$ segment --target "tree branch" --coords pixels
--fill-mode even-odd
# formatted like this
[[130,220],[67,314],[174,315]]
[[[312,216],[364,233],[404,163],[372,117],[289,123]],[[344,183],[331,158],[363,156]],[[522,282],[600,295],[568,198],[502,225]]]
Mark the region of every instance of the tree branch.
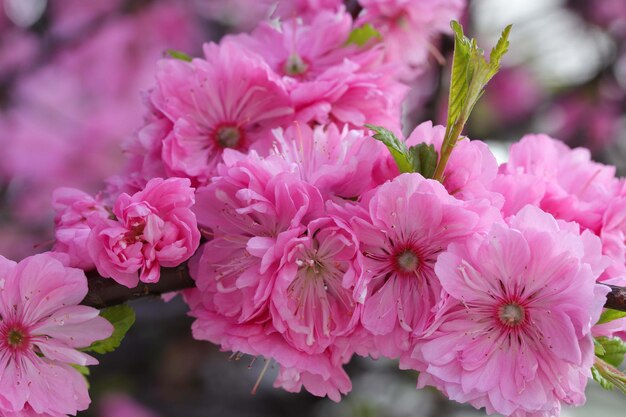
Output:
[[83,305],[91,306],[99,309],[123,303],[131,300],[153,296],[159,296],[163,294],[186,289],[193,288],[195,284],[189,273],[187,263],[184,263],[175,268],[162,268],[160,278],[158,282],[149,284],[140,282],[138,286],[134,288],[128,288],[118,283],[110,278],[103,278],[95,271],[91,271],[87,272],[89,290],[87,295],[82,302]]
[[612,285],[606,285],[611,288],[611,292],[607,294],[607,300],[605,304],[605,308],[607,308],[626,312],[626,288]]
[[[136,288],[128,288],[119,284],[112,279],[102,277],[95,271],[87,272],[89,291],[82,304],[98,308],[102,308],[123,303],[131,300],[153,296],[158,296],[171,292],[192,288],[196,285],[189,273],[187,262],[175,268],[162,268],[159,282],[150,284],[140,282]],[[607,308],[626,312],[626,288],[612,285],[606,285],[612,289],[607,295],[605,306]]]

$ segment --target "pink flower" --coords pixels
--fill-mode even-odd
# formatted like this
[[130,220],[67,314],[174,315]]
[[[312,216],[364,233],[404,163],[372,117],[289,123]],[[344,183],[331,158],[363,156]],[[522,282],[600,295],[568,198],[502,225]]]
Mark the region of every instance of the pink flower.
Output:
[[313,19],[309,22],[304,22],[300,19],[289,17],[277,25],[270,22],[263,22],[250,34],[238,34],[225,37],[225,42],[232,42],[251,51],[261,55],[273,71],[282,76],[289,77],[291,82],[296,81],[309,81],[314,80],[330,68],[341,64],[344,59],[350,59],[356,62],[365,63],[376,60],[380,54],[378,52],[345,45],[352,29],[352,18],[345,10],[335,11],[320,10],[316,12]]
[[328,396],[332,401],[339,402],[341,399],[341,394],[345,394],[349,392],[352,387],[350,379],[341,366],[329,366],[327,371],[324,373],[319,372],[320,367],[315,370],[315,372],[303,371],[297,367],[289,368],[281,366],[277,377],[275,381],[274,386],[278,388],[282,388],[289,392],[300,392],[303,387],[311,394],[321,397]]
[[465,0],[358,0],[364,10],[356,23],[360,24],[371,23],[382,35],[384,43],[387,61],[395,64],[398,68],[397,72],[399,77],[406,81],[410,81],[420,74],[427,62],[429,52],[434,49],[433,42],[436,36],[450,31],[449,26],[451,20],[459,20],[465,6]]
[[526,204],[538,205],[545,211],[560,219],[577,222],[582,227],[598,234],[601,228],[603,214],[610,201],[618,192],[619,183],[615,176],[615,168],[591,161],[589,150],[581,148],[571,149],[561,142],[544,135],[527,135],[511,147],[509,161],[500,167],[500,176],[505,176],[496,181],[494,189],[505,197],[505,216],[511,215]]
[[87,241],[93,225],[100,219],[107,219],[110,214],[99,199],[95,199],[82,191],[70,188],[58,188],[53,192],[52,204],[55,211],[55,233],[56,241],[54,251],[69,254],[69,266],[87,270],[95,267],[87,248]]
[[175,178],[163,179],[157,178],[149,181],[145,189],[131,196],[124,194],[119,196],[113,209],[116,220],[100,219],[93,227],[88,239],[88,249],[91,257],[101,275],[112,278],[121,284],[131,288],[137,285],[138,281],[147,282],[157,282],[160,277],[160,267],[174,267],[190,258],[198,247],[200,235],[196,225],[196,218],[190,208],[194,203],[194,191],[188,179]]
[[290,19],[277,26],[264,22],[250,35],[239,35],[227,38],[227,42],[233,42],[261,55],[275,72],[283,76],[296,112],[295,118],[303,123],[314,122],[322,124],[333,122],[340,125],[347,124],[353,127],[362,127],[365,122],[390,126],[398,125],[400,118],[400,106],[407,89],[392,79],[389,68],[381,65],[382,57],[380,48],[365,49],[346,43],[352,29],[352,17],[343,10],[337,12],[321,11],[309,22],[304,22],[300,19]]
[[276,140],[274,153],[281,157],[287,162],[295,166],[300,178],[317,188],[325,199],[332,199],[337,197],[350,198],[358,197],[373,188],[375,183],[374,174],[374,168],[387,152],[382,143],[366,136],[362,130],[350,130],[346,127],[340,130],[336,125],[318,126],[313,129],[306,125],[297,124],[284,131],[280,130],[273,131]]
[[287,161],[275,155],[262,159],[254,151],[247,155],[231,150],[224,152],[224,164],[218,165],[218,174],[210,184],[198,190],[196,210],[203,232],[212,237],[191,261],[191,272],[198,288],[184,293],[195,321],[193,326],[194,338],[218,343],[221,348],[274,360],[281,366],[275,385],[296,392],[303,387],[315,395],[327,395],[336,401],[351,388],[350,382],[341,365],[350,357],[333,346],[335,340],[351,332],[358,322],[359,312],[356,297],[364,291],[357,283],[360,272],[355,239],[345,223],[338,218],[324,216],[325,210],[321,195],[314,186],[302,180]]
[[356,238],[347,225],[337,218],[323,217],[311,222],[302,236],[293,239],[286,245],[284,255],[277,273],[271,297],[271,312],[274,326],[295,348],[308,353],[320,353],[333,344],[336,337],[350,334],[359,321],[360,305],[365,297],[366,289],[361,280],[361,261]]
[[[458,141],[449,159],[444,172],[443,184],[449,193],[459,199],[467,201],[481,199],[487,199],[494,207],[500,207],[503,202],[502,196],[491,190],[493,182],[497,176],[498,164],[488,145],[479,140],[472,140],[465,138]],[[416,127],[406,140],[407,146],[412,146],[421,143],[432,144],[439,154],[445,134],[445,127],[440,125],[433,126],[432,121],[426,121]]]
[[450,243],[460,241],[478,232],[479,216],[464,207],[464,203],[449,195],[441,184],[433,180],[427,180],[418,174],[404,174],[378,188],[364,205],[366,213],[353,219],[352,225],[364,257],[364,279],[368,287],[362,315],[362,324],[375,338],[378,350],[385,356],[397,357],[411,348],[413,334],[419,335],[429,326],[433,316],[433,308],[439,301],[441,287],[434,271],[434,266],[438,256]]
[[610,202],[603,215],[600,235],[603,245],[603,253],[609,256],[613,260],[611,276],[617,276],[626,277],[626,195],[613,198]]
[[[213,174],[225,148],[229,148],[246,151],[252,147],[267,155],[272,141],[270,129],[281,126],[293,112],[284,85],[261,58],[256,54],[226,42],[221,45],[209,44],[204,45],[205,59],[195,59],[190,63],[175,59],[160,60],[157,72],[157,88],[150,94],[153,106],[173,123],[173,127],[162,142],[162,156],[168,175],[188,177],[198,184],[205,184]],[[160,138],[164,135],[161,127],[153,133]],[[141,140],[150,142],[149,137]]]
[[51,254],[42,254],[27,258],[17,264],[0,256],[0,415],[31,415],[40,414],[58,416],[70,414],[86,409],[89,403],[86,381],[71,365],[96,365],[98,360],[76,349],[85,348],[95,341],[109,337],[113,330],[112,325],[93,308],[78,305],[87,293],[87,279],[81,270],[66,267]]
[[506,415],[548,417],[559,413],[561,404],[580,405],[585,401],[584,391],[593,361],[594,351],[590,331],[600,314],[608,288],[595,283],[602,270],[598,262],[601,258],[599,240],[589,232],[578,233],[577,226],[560,222],[536,207],[527,206],[509,220],[509,225],[495,224],[487,236],[472,236],[464,242],[454,243],[438,258],[435,271],[444,290],[444,301],[436,321],[423,341],[419,343],[412,355],[423,362],[418,386],[434,385],[452,399],[485,408],[488,414],[496,412]]
[[218,175],[209,185],[198,189],[195,209],[201,229],[213,237],[200,251],[203,260],[195,277],[199,290],[213,292],[215,307],[219,313],[232,317],[238,317],[240,321],[249,320],[265,308],[272,286],[272,277],[284,252],[284,245],[305,230],[303,224],[320,216],[323,211],[323,202],[318,190],[287,171],[288,165],[278,157],[260,158],[253,152],[247,156],[233,151],[226,151],[224,157],[226,163],[218,166]]
[[306,20],[311,20],[316,18],[324,11],[336,11],[343,7],[344,2],[341,0],[278,0],[276,9],[272,15],[283,19],[298,18],[302,18]]

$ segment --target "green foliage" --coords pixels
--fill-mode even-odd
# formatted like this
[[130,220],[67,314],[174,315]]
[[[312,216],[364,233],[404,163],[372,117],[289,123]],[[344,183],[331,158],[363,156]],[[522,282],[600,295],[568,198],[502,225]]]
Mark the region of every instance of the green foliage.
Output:
[[109,338],[99,341],[94,342],[92,345],[84,349],[84,351],[89,351],[101,354],[112,352],[119,347],[125,335],[135,321],[135,312],[131,307],[125,304],[124,304],[102,309],[100,315],[109,321],[114,327],[113,333]]
[[181,60],[186,62],[190,62],[192,61],[192,57],[183,52],[172,49],[167,49],[167,54],[171,56],[173,58]]
[[437,152],[432,144],[421,143],[409,148],[409,155],[414,172],[418,172],[426,178],[432,178],[436,168],[438,156]]
[[488,63],[483,50],[477,46],[476,40],[467,38],[464,34],[462,26],[457,21],[452,21],[451,26],[454,32],[455,40],[449,97],[448,112],[446,131],[441,151],[442,155],[434,177],[441,180],[450,153],[458,140],[474,106],[482,95],[487,84],[500,68],[501,59],[508,50],[509,43],[508,38],[512,25],[506,27],[495,47],[491,52]]
[[607,390],[612,390],[616,388],[624,394],[626,394],[626,374],[601,359],[596,358],[596,361],[591,370],[592,376],[595,381],[599,383],[601,387]]
[[591,370],[593,379],[599,383],[604,389],[611,390],[616,388],[626,395],[626,374],[616,368],[623,362],[626,351],[626,342],[618,338],[598,337],[594,339],[594,349],[596,357],[595,363]]
[[369,42],[374,39],[378,40],[383,39],[381,35],[371,24],[367,23],[360,27],[353,29],[350,34],[347,41],[346,40],[346,45],[355,44],[358,46],[364,46]]
[[465,125],[474,106],[482,94],[486,85],[499,70],[501,59],[507,51],[509,45],[508,38],[512,25],[506,26],[495,48],[491,51],[489,63],[484,56],[484,51],[477,46],[476,40],[465,37],[462,26],[457,21],[452,21],[451,25],[455,35],[455,43],[452,68],[447,124],[450,129],[459,125]]
[[617,337],[612,338],[602,337],[598,337],[594,339],[595,352],[597,357],[614,366],[619,366],[623,361],[626,354],[626,342]]
[[369,124],[365,124],[365,127],[376,132],[372,137],[384,143],[390,152],[396,163],[401,173],[412,172],[411,165],[409,161],[409,155],[408,150],[404,142],[397,138],[393,132],[383,127]]
[[405,143],[396,137],[394,133],[383,127],[366,124],[366,127],[376,132],[373,137],[386,145],[401,173],[405,173],[410,172],[419,173],[426,178],[432,178],[434,173],[437,161],[438,155],[433,145],[423,143],[407,148]]
[[599,322],[598,320],[597,324],[602,324],[610,322],[621,318],[626,317],[626,312],[617,310],[609,309],[605,309],[600,317]]

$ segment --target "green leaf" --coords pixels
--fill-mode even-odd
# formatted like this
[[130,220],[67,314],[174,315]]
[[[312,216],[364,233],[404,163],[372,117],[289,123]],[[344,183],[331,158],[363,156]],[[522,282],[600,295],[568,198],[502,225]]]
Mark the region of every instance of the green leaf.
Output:
[[432,178],[435,171],[438,158],[437,152],[432,144],[420,143],[420,144],[410,147],[408,151],[410,157],[410,161],[413,168],[413,172],[417,172],[426,178]]
[[595,338],[593,339],[594,345],[594,354],[597,356],[601,356],[605,354],[607,352],[606,351],[601,343]]
[[101,354],[105,354],[113,351],[119,347],[123,338],[135,321],[135,312],[131,307],[125,304],[124,304],[102,309],[100,315],[109,321],[114,327],[113,333],[109,338],[99,341],[94,342],[92,345],[84,349],[84,351],[90,351]]
[[192,61],[192,57],[183,52],[172,49],[168,49],[167,52],[172,58],[178,59],[186,62],[190,62]]
[[597,357],[591,371],[593,379],[601,385],[604,389],[611,390],[616,388],[624,394],[626,394],[626,374],[625,374],[610,364]]
[[476,40],[467,38],[464,34],[462,26],[457,21],[452,21],[451,25],[455,38],[455,42],[452,66],[446,131],[441,150],[441,157],[434,176],[438,181],[442,179],[447,161],[466,124],[475,105],[483,93],[486,85],[499,70],[501,59],[507,51],[509,44],[508,38],[512,25],[506,27],[495,47],[491,52],[489,63],[485,58],[483,50],[477,46]]
[[622,311],[609,309],[605,309],[600,317],[599,322],[598,320],[597,324],[602,324],[610,322],[621,318],[626,317],[626,312]]
[[373,39],[379,40],[383,38],[380,34],[371,24],[367,23],[360,27],[353,29],[350,34],[345,44],[347,45],[354,44],[359,46],[363,46]]
[[395,161],[401,173],[414,172],[408,151],[404,142],[397,138],[394,133],[384,127],[367,124],[364,126],[377,133],[371,136],[384,143],[387,147]]
[[622,363],[626,354],[626,342],[617,337],[612,338],[602,337],[597,337],[594,341],[595,344],[599,344],[602,348],[601,350],[596,347],[596,356],[610,364],[617,367]]
[[85,377],[90,375],[90,371],[88,367],[81,365],[75,364],[71,364],[71,366],[77,370],[81,375],[85,376]]
[[599,383],[600,386],[606,390],[613,390],[614,386],[614,385],[605,378],[604,377],[596,367],[596,365],[594,365],[591,370],[592,376],[592,377],[595,381]]

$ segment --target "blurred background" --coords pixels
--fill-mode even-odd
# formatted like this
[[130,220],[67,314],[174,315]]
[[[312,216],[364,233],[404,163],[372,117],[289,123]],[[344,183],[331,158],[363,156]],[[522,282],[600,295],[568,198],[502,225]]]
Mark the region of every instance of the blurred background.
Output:
[[[51,191],[58,186],[74,186],[93,193],[103,188],[105,178],[121,172],[124,162],[122,143],[142,124],[144,109],[141,92],[152,86],[155,63],[170,48],[198,55],[203,41],[217,40],[226,33],[251,30],[266,14],[267,0],[0,0],[0,239],[0,255],[16,260],[51,247],[53,235]],[[493,80],[474,112],[467,130],[469,137],[486,140],[500,159],[505,161],[508,145],[526,133],[545,132],[571,145],[589,147],[596,160],[616,165],[622,176],[626,170],[626,0],[470,0],[463,20],[467,32],[483,45],[493,45],[504,25],[512,23],[511,46],[502,71]],[[291,394],[271,388],[272,375],[266,375],[256,395],[249,394],[264,364],[252,362],[252,357],[231,358],[210,344],[192,340],[185,305],[178,299],[166,304],[153,299],[133,303],[138,315],[137,323],[119,350],[103,358],[90,377],[94,406],[82,415],[107,417],[284,416],[322,417],[479,416],[485,414],[448,401],[434,390],[415,391],[415,374],[397,371],[396,363],[356,359],[347,367],[355,388],[339,405],[307,394]],[[444,121],[449,68],[433,59],[428,69],[415,81],[405,108],[405,131],[424,120]],[[586,407],[563,412],[567,416],[623,416],[626,398],[590,385]],[[453,41],[446,37],[437,43],[441,55],[449,58]]]

